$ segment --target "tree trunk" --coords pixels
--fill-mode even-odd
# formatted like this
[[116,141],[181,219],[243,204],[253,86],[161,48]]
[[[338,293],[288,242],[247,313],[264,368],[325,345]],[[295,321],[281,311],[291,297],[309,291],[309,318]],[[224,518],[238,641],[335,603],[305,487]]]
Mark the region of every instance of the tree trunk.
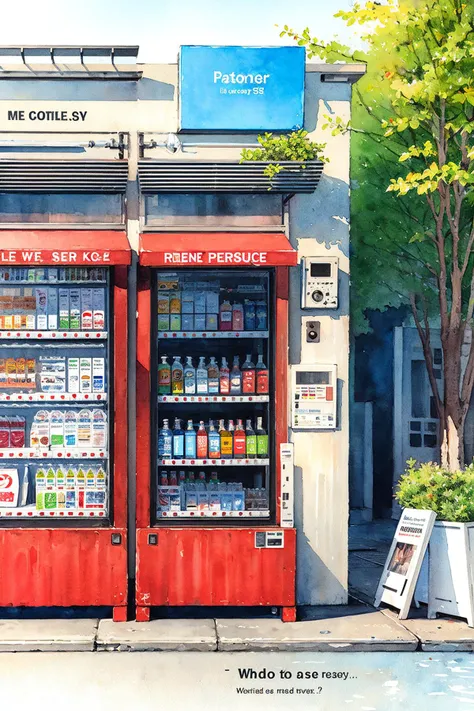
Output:
[[457,428],[451,416],[448,413],[442,432],[441,457],[441,465],[450,471],[458,470],[464,466],[464,419]]

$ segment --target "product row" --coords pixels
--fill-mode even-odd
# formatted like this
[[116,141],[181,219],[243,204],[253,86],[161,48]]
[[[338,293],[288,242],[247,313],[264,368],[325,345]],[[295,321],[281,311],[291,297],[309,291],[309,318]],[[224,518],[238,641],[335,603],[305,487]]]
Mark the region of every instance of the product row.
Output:
[[207,426],[201,420],[197,431],[192,420],[188,420],[186,430],[182,430],[180,418],[175,418],[173,430],[169,429],[169,421],[165,419],[158,435],[158,458],[163,459],[240,459],[267,458],[269,454],[268,434],[263,426],[263,417],[257,417],[255,430],[251,419],[247,419],[245,428],[240,418],[235,426],[233,420],[229,420],[226,428],[224,419],[220,419],[217,430],[212,419]]
[[[188,473],[188,478],[184,479],[184,472],[179,472],[179,483],[159,484],[157,488],[157,512],[176,512],[180,511],[197,512],[237,512],[249,510],[260,511],[269,510],[269,499],[267,490],[262,488],[244,489],[240,482],[231,482],[227,483],[219,482],[216,471],[212,473],[209,482],[206,481],[204,472],[200,472],[198,480],[194,480],[194,472]],[[175,476],[176,472],[171,472],[171,482],[175,482]],[[160,476],[160,481],[167,480],[163,471]]]
[[106,282],[106,269],[102,267],[33,267],[8,267],[4,266],[0,268],[0,283],[26,282],[33,283],[52,283],[85,282]]
[[61,466],[56,468],[50,465],[34,467],[28,464],[20,468],[8,466],[0,469],[0,508],[19,508],[33,503],[38,511],[46,510],[51,511],[68,509],[105,511],[107,506],[107,475],[103,466],[90,466],[85,464],[65,469]]
[[78,411],[69,408],[65,410],[38,410],[30,423],[24,416],[6,416],[0,415],[0,449],[7,448],[22,448],[26,447],[46,449],[55,448],[98,448],[105,449],[107,445],[107,414],[105,410],[97,409],[82,409]]
[[88,331],[93,330],[104,331],[106,326],[105,309],[105,291],[104,287],[92,288],[62,288],[46,286],[40,287],[4,287],[0,288],[0,330],[16,329],[21,330],[37,330],[41,331],[52,330],[75,330]]
[[180,356],[174,356],[172,364],[168,363],[168,355],[161,356],[161,363],[158,367],[158,394],[189,395],[198,394],[267,394],[269,390],[269,371],[263,360],[263,356],[259,354],[256,364],[252,360],[252,356],[248,354],[241,368],[239,356],[234,356],[232,365],[230,369],[226,358],[222,356],[220,368],[215,357],[211,356],[207,365],[205,357],[199,357],[199,361],[195,368],[192,356],[186,356],[186,364],[182,365]]
[[184,292],[158,292],[158,331],[198,330],[219,331],[249,331],[268,330],[268,318],[267,305],[264,300],[256,300],[245,299],[244,303],[232,302],[225,299],[220,303],[218,292],[210,291],[204,292],[182,291]]
[[13,389],[11,390],[23,389],[32,392],[37,391],[47,393],[105,393],[105,361],[103,357],[97,358],[85,357],[41,356],[37,359],[33,357],[0,358],[0,390]]

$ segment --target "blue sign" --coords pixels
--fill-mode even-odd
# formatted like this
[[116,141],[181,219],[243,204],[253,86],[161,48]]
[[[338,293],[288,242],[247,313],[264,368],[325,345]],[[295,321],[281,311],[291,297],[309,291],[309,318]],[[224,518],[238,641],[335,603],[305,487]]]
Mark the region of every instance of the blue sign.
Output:
[[182,46],[180,52],[180,130],[205,131],[282,131],[303,128],[305,56],[305,47],[292,47]]

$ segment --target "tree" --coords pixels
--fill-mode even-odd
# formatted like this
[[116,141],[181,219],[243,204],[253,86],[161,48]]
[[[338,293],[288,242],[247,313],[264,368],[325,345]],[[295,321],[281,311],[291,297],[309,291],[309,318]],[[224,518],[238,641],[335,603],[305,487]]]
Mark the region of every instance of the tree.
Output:
[[[364,171],[359,171],[363,182],[372,181],[374,194],[388,217],[397,214],[396,225],[385,225],[385,233],[371,234],[358,255],[361,239],[357,240],[354,273],[358,298],[367,297],[367,307],[371,300],[367,292],[367,276],[357,281],[367,265],[380,308],[405,301],[410,305],[422,345],[428,374],[439,418],[442,438],[441,457],[443,466],[453,470],[464,464],[464,427],[474,385],[474,341],[472,334],[474,299],[474,3],[460,0],[388,0],[381,2],[355,3],[352,10],[337,13],[349,26],[357,24],[368,29],[363,38],[368,50],[362,56],[335,42],[326,43],[313,38],[307,29],[300,35],[285,27],[282,34],[289,34],[301,45],[306,45],[310,54],[332,62],[337,59],[368,60],[369,76],[357,92],[357,99],[365,112],[360,129],[356,122],[363,114],[355,110],[352,127],[331,118],[328,122],[334,132],[352,130],[356,141],[359,130],[365,141],[372,137],[376,146]],[[439,318],[443,356],[443,392],[439,388],[435,375],[431,345],[430,318],[433,314]],[[379,230],[384,220],[364,212],[362,219],[368,218],[369,227]],[[367,89],[371,80],[373,90],[382,102],[377,107]],[[363,226],[359,218],[352,230],[360,236]],[[396,208],[390,198],[397,195]],[[366,196],[359,199],[367,206]]]

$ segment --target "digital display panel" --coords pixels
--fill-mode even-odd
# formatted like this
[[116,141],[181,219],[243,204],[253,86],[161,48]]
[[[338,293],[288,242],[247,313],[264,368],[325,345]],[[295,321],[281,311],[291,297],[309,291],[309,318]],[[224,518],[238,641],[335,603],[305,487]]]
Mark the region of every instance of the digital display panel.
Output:
[[296,371],[296,385],[330,385],[330,373],[327,371]]
[[310,272],[312,277],[331,277],[331,265],[328,263],[311,263]]

